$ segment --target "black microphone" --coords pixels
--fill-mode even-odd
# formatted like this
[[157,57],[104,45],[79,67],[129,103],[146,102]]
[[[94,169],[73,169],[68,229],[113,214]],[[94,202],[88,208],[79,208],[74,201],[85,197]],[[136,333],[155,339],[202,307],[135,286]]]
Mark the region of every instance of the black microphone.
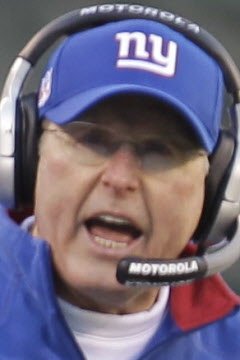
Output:
[[118,281],[122,284],[130,286],[136,286],[140,285],[145,286],[153,286],[172,285],[192,281],[205,276],[208,269],[207,263],[204,257],[199,257],[196,256],[179,259],[170,259],[172,260],[157,259],[129,258],[124,258],[118,263],[116,276]]
[[239,242],[240,236],[240,230],[239,221],[237,221],[235,231],[231,239],[226,239],[218,246],[213,246],[208,248],[206,253],[201,256],[195,256],[177,259],[148,259],[136,257],[132,257],[124,258],[118,263],[116,276],[119,283],[128,286],[152,286],[175,285],[186,283],[221,272],[230,267],[240,256],[240,246]]

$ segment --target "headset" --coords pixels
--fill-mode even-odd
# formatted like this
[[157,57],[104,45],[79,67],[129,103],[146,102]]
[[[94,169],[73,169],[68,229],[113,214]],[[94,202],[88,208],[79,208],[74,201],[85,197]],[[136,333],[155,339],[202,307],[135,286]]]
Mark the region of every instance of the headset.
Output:
[[205,277],[224,270],[234,263],[240,257],[240,230],[238,218],[240,211],[240,73],[232,58],[223,46],[211,35],[205,30],[190,21],[172,13],[155,8],[136,4],[107,4],[90,6],[75,10],[57,18],[41,29],[26,45],[16,58],[10,69],[4,85],[0,102],[0,202],[8,208],[20,208],[32,203],[38,156],[38,141],[41,131],[40,121],[37,120],[37,95],[34,93],[23,95],[23,88],[30,71],[46,51],[58,40],[62,37],[110,22],[136,18],[147,19],[162,23],[182,34],[205,51],[217,61],[223,72],[226,90],[231,101],[228,105],[229,118],[222,127],[216,147],[210,158],[210,172],[206,181],[206,188],[205,201],[201,219],[194,236],[194,240],[198,248],[196,255],[171,260],[157,259],[131,258],[122,259],[118,264],[116,276],[120,283],[131,286],[160,286],[164,284],[169,284],[173,285]]

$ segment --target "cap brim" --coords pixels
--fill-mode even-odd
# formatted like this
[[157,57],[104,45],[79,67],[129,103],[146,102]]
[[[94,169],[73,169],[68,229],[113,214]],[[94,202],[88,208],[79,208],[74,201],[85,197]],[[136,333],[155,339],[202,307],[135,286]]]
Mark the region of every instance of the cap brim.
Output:
[[148,87],[128,84],[117,84],[119,85],[114,85],[97,88],[76,95],[45,112],[44,117],[60,125],[71,121],[75,118],[79,116],[91,107],[103,100],[117,94],[137,93],[144,94],[154,97],[172,106],[184,116],[189,124],[195,131],[198,136],[201,143],[208,152],[212,151],[214,144],[208,133],[207,129],[203,125],[200,119],[185,105],[177,99],[162,91]]

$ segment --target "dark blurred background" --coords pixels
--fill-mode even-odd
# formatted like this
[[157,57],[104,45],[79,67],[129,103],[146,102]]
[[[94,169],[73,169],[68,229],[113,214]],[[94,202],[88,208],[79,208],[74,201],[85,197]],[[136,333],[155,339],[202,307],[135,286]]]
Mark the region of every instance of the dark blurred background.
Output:
[[[87,0],[43,0],[39,1],[29,0],[0,0],[0,83],[0,88],[2,88],[5,77],[11,64],[15,57],[29,39],[42,27],[54,18],[72,10],[88,5],[109,3],[107,1]],[[128,3],[146,4],[176,13],[197,23],[217,37],[231,54],[236,63],[240,68],[240,48],[239,44],[240,22],[240,0],[234,0],[146,0],[148,1],[135,0]],[[232,288],[240,294],[240,260],[225,273],[224,276]],[[116,3],[125,3],[129,1],[116,1]]]

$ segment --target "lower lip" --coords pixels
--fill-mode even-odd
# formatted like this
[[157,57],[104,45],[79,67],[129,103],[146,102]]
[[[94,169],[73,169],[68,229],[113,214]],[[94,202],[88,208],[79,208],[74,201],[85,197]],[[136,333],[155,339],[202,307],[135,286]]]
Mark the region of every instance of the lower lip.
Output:
[[110,256],[108,257],[119,259],[123,257],[130,256],[134,254],[134,251],[139,245],[143,240],[143,236],[141,236],[131,241],[131,242],[125,243],[123,244],[127,244],[124,246],[121,245],[123,243],[118,242],[120,245],[115,247],[109,247],[102,245],[98,242],[95,240],[95,236],[89,232],[86,226],[84,226],[84,231],[88,240],[89,240],[90,246],[92,250],[93,251],[99,255]]

